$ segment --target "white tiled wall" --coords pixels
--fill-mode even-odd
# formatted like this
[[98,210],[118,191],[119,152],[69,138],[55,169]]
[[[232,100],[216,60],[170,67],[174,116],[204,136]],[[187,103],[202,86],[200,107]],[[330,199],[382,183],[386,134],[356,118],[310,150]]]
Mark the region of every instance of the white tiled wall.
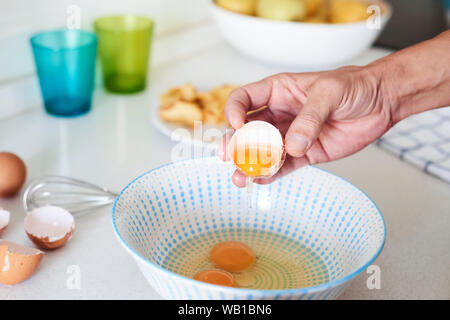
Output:
[[[134,13],[152,17],[156,22],[155,36],[160,38],[174,33],[207,20],[209,16],[207,5],[208,0],[0,0],[0,102],[0,118],[19,112],[28,107],[38,93],[34,76],[34,67],[29,44],[30,35],[40,30],[64,27],[68,16],[67,10],[70,5],[76,5],[81,9],[81,29],[92,29],[93,19],[104,15],[120,13]],[[17,85],[24,90],[29,90],[27,99],[21,96],[17,97]]]

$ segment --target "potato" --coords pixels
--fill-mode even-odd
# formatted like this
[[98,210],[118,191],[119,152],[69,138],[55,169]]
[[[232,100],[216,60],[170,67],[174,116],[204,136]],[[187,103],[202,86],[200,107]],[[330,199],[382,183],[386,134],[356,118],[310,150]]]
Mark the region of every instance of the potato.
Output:
[[259,0],[256,9],[256,13],[259,17],[268,19],[286,21],[303,20],[305,17],[305,8],[303,0]]
[[304,22],[315,23],[328,23],[328,14],[329,16],[328,7],[325,5],[321,5],[323,6],[320,6],[317,12],[313,15],[307,17],[304,21]]
[[312,16],[311,16],[305,19],[304,22],[313,23],[328,23],[328,20],[326,16],[316,15]]
[[256,11],[256,6],[257,0],[216,0],[217,5],[218,5],[225,9],[235,12],[248,15],[254,15]]
[[308,17],[316,16],[316,15],[322,7],[323,8],[325,9],[324,2],[324,0],[303,0],[304,2],[305,10],[307,18]]
[[356,0],[331,0],[330,5],[329,19],[331,23],[343,23],[356,22],[364,20],[369,17],[369,13],[367,13],[367,9],[368,5]]

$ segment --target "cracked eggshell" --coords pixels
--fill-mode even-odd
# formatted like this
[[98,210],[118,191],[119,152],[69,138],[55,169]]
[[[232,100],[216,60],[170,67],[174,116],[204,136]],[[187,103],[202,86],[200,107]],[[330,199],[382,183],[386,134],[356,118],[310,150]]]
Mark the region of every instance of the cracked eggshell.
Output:
[[1,208],[0,209],[0,235],[4,229],[8,226],[10,218],[10,212],[5,210]]
[[45,206],[32,210],[26,217],[24,223],[25,230],[28,236],[38,247],[46,249],[54,249],[63,246],[71,237],[75,229],[74,218],[68,211],[60,207],[52,206]]
[[227,152],[234,163],[234,154],[247,146],[255,145],[260,146],[267,146],[278,151],[279,158],[277,162],[273,164],[269,177],[272,176],[280,169],[284,162],[286,155],[283,137],[278,129],[270,123],[264,121],[257,120],[253,121],[250,121],[240,128],[236,130],[231,138],[227,148]]
[[8,285],[12,285],[17,284],[25,280],[31,276],[39,265],[43,257],[44,253],[38,249],[27,247],[5,240],[0,240],[0,283]]

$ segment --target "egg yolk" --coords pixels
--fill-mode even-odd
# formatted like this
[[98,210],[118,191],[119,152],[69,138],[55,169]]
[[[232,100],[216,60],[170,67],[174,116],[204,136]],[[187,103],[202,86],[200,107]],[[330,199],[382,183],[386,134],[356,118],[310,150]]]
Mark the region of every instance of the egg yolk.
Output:
[[197,273],[194,277],[194,279],[200,281],[212,284],[231,287],[236,287],[236,284],[234,279],[232,275],[225,271],[219,270],[207,270]]
[[270,146],[261,146],[257,145],[251,146],[246,145],[245,147],[237,148],[234,153],[233,158],[234,162],[239,169],[246,175],[252,177],[268,176],[271,175],[271,168],[280,161],[280,152],[274,148],[270,148]]
[[246,245],[240,242],[230,241],[226,241],[218,244],[213,247],[210,253],[210,259],[213,264],[218,268],[231,272],[238,272],[243,271],[251,267],[255,262],[256,258],[252,250]]

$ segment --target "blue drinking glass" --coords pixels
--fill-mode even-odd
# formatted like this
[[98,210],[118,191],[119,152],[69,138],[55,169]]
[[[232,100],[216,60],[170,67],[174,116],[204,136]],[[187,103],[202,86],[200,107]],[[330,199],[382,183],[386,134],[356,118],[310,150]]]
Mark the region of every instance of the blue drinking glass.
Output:
[[96,61],[97,39],[95,34],[89,32],[77,30],[57,30],[39,33],[31,37],[30,41],[31,43],[41,90],[45,108],[48,113],[55,116],[68,117],[76,116],[87,113],[91,108],[92,93],[94,87],[95,65]]

